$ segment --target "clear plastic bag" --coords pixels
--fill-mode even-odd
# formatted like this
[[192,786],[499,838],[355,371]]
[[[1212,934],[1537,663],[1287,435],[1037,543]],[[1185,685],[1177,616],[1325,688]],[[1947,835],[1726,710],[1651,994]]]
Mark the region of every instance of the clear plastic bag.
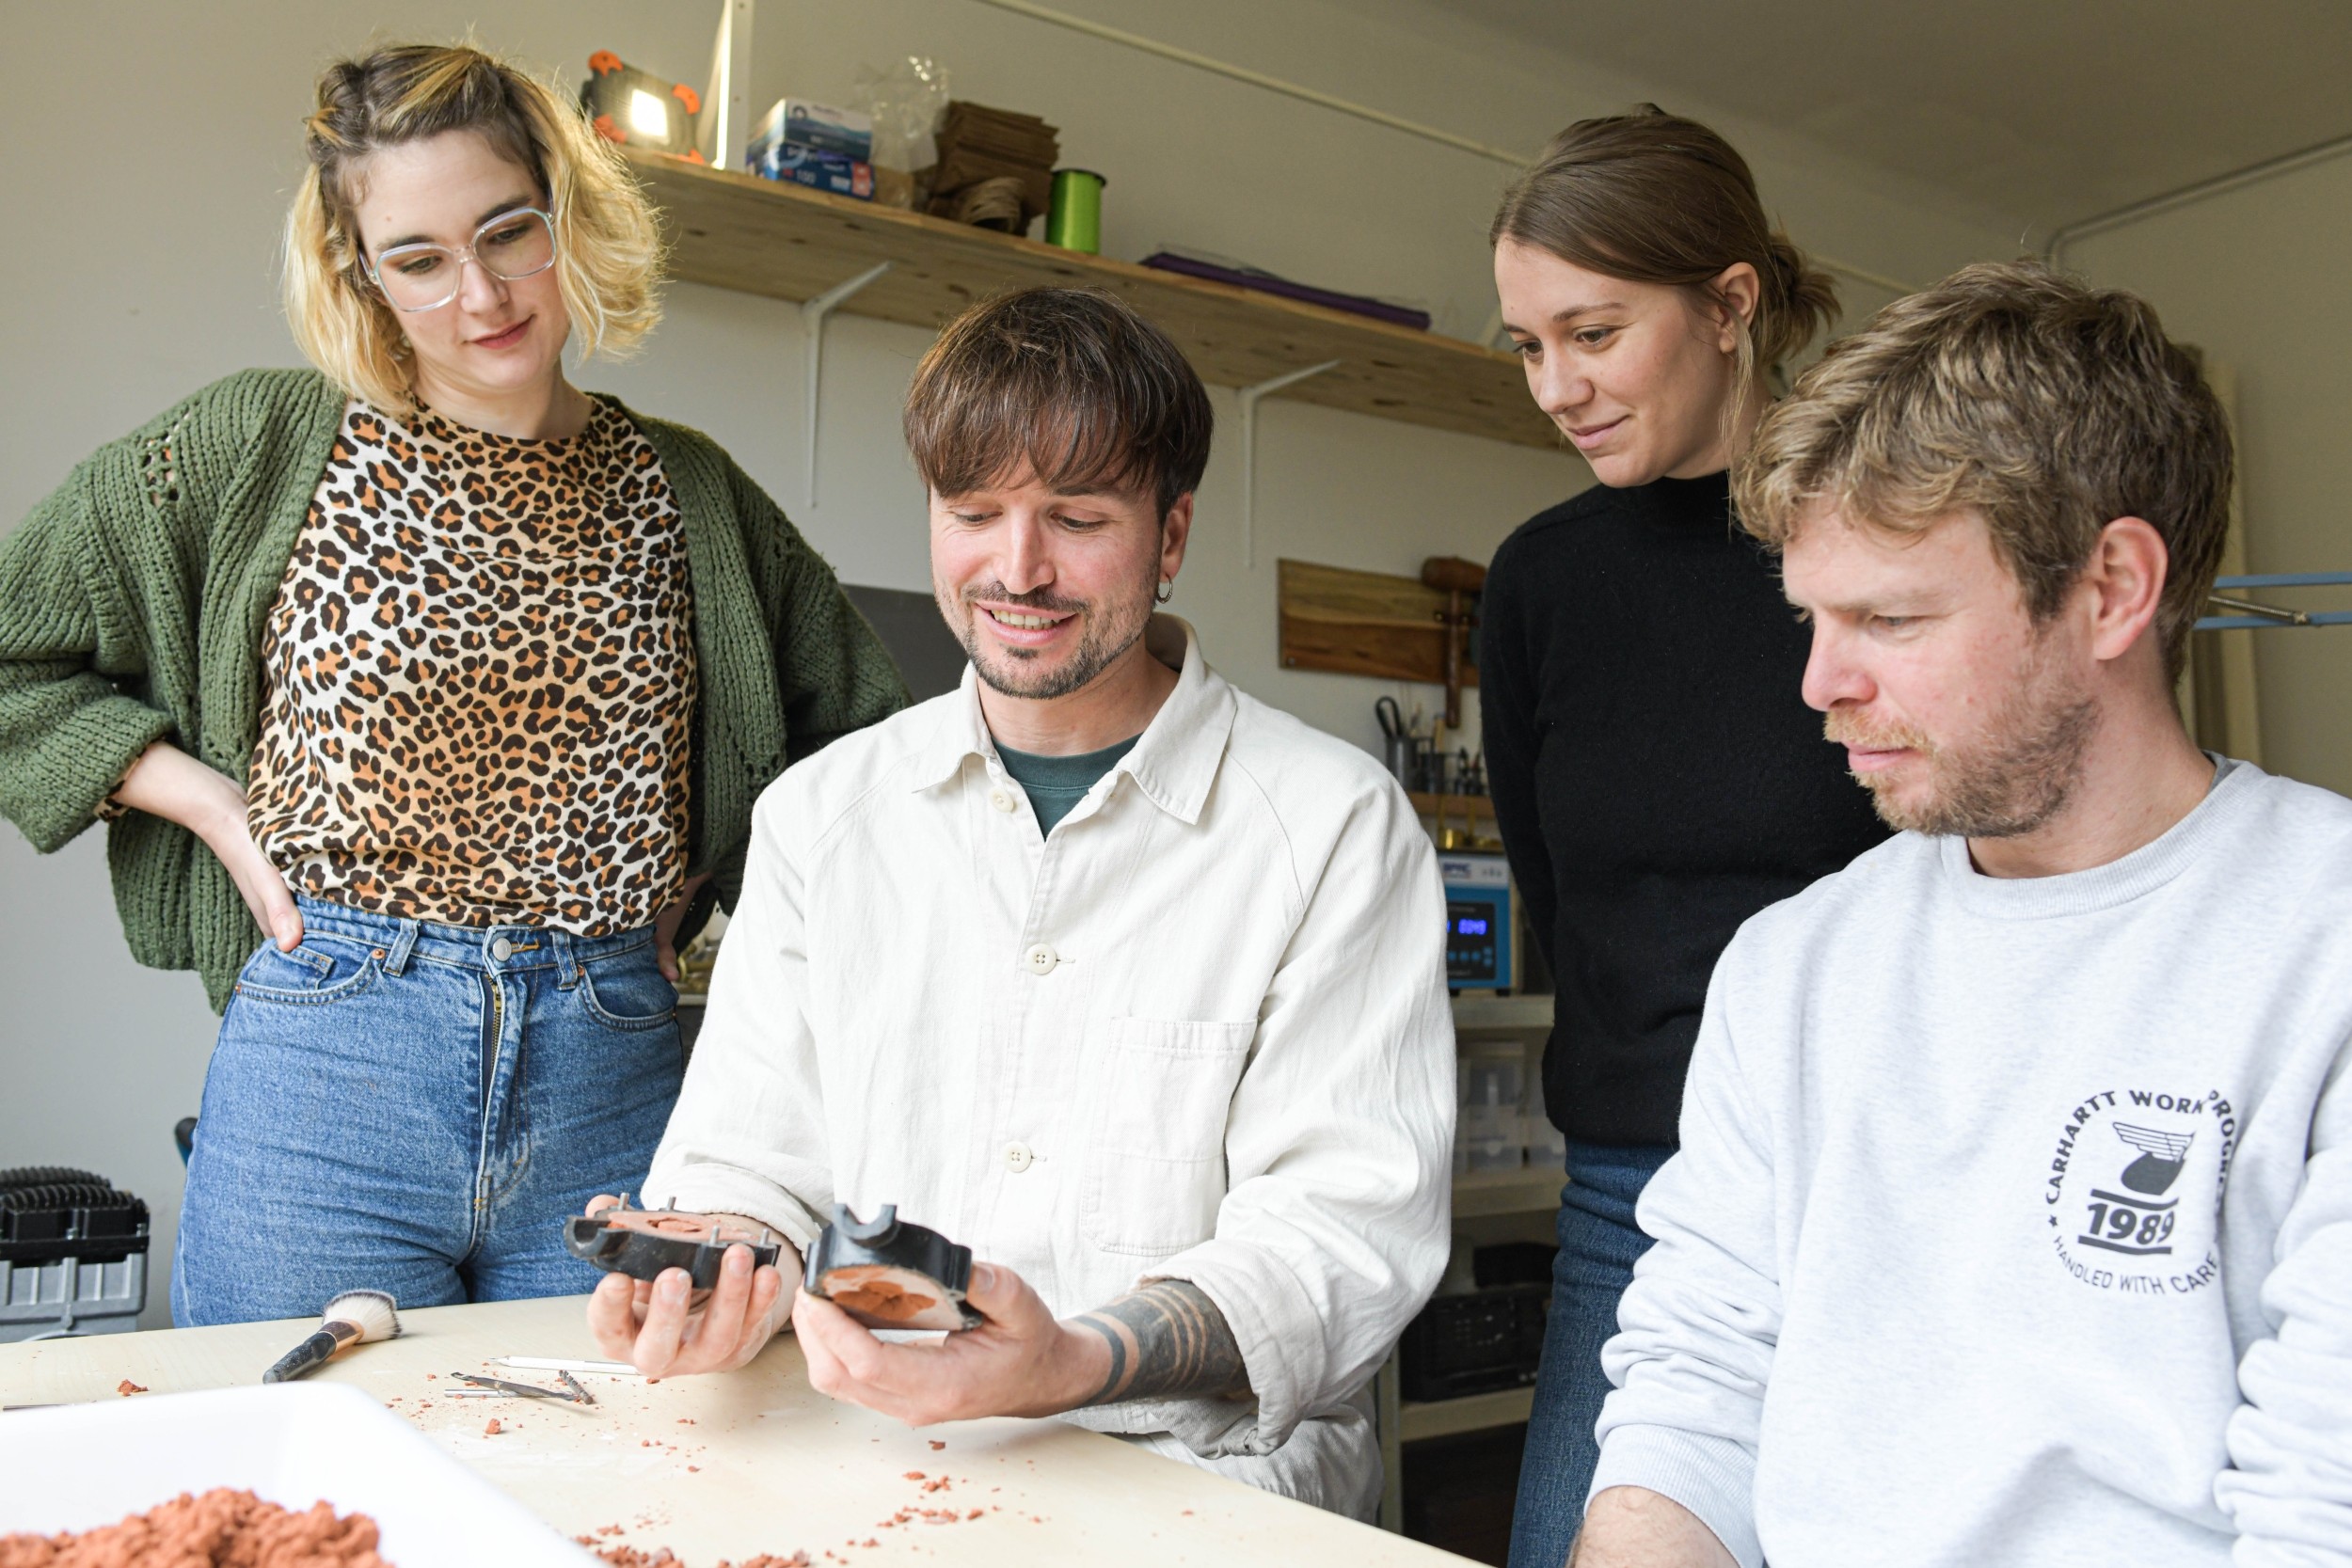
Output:
[[913,172],[931,166],[937,161],[934,136],[950,97],[947,69],[927,56],[909,55],[883,70],[863,65],[856,73],[847,105],[870,115],[873,121],[873,163],[879,167]]

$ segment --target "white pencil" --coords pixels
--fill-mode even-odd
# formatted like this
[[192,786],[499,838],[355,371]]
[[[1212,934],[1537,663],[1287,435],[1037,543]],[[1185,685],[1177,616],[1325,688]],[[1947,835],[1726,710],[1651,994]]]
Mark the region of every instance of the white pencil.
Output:
[[644,1375],[629,1363],[611,1361],[524,1356],[490,1357],[490,1364],[521,1370],[560,1370],[614,1376],[640,1377]]

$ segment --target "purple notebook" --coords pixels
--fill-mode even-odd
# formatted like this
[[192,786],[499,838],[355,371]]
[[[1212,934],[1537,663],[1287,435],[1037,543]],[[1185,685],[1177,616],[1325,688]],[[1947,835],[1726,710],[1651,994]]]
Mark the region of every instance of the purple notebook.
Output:
[[1428,330],[1432,319],[1425,311],[1291,281],[1258,270],[1220,264],[1164,250],[1142,259],[1141,265],[1226,283],[1359,315],[1419,330]]

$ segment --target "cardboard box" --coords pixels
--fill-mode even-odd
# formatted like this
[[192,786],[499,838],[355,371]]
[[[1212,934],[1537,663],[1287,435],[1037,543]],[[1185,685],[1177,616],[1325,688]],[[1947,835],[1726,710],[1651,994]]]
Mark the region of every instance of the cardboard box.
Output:
[[789,97],[778,100],[755,129],[749,145],[755,156],[773,146],[792,146],[838,154],[850,159],[869,163],[872,156],[872,122],[870,115]]
[[870,163],[808,148],[787,145],[771,145],[753,155],[750,171],[763,178],[794,183],[869,201],[875,195],[875,170]]

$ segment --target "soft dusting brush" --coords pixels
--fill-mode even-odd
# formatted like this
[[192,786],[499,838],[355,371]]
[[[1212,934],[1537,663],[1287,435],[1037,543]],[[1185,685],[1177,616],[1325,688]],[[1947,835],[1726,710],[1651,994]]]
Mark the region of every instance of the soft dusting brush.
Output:
[[342,1292],[326,1305],[321,1328],[273,1365],[263,1375],[263,1384],[289,1382],[307,1376],[353,1344],[395,1338],[401,1333],[393,1296],[380,1291],[360,1290]]

